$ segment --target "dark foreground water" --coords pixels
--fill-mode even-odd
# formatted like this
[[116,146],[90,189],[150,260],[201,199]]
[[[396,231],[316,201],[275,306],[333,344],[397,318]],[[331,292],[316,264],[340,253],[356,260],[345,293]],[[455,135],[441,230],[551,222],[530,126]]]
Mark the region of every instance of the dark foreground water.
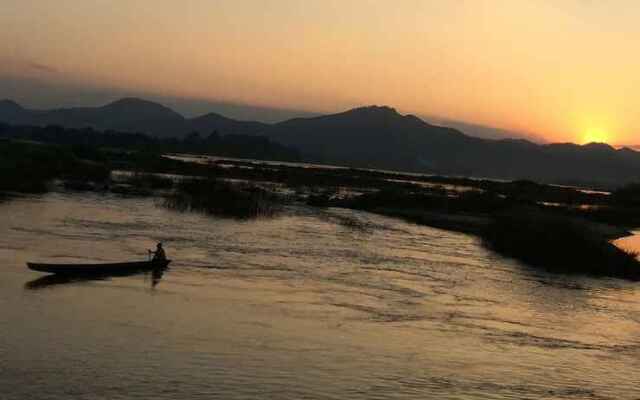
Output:
[[[371,214],[341,210],[291,209],[285,217],[243,223],[168,211],[154,205],[154,200],[54,193],[0,204],[0,399],[358,399],[387,398],[410,399],[640,399],[640,283],[546,275],[486,251],[474,237],[409,224]],[[162,277],[138,275],[101,281],[63,282],[47,279],[25,269],[25,261],[113,261],[143,259],[156,240],[163,240],[174,264]]]

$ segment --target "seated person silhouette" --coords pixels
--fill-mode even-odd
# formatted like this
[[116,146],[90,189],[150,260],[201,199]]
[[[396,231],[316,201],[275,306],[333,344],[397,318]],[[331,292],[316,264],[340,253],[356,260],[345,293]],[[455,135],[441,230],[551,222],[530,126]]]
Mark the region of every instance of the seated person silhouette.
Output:
[[158,243],[156,247],[156,251],[153,251],[149,250],[149,252],[154,254],[152,261],[165,261],[167,260],[165,252],[163,248],[162,243]]

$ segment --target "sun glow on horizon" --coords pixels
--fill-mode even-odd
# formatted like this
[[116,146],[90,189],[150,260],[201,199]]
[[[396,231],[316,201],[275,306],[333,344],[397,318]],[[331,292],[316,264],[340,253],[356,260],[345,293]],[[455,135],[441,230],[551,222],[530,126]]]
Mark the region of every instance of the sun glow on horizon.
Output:
[[187,2],[140,0],[131,2],[71,0],[63,1],[3,0],[0,23],[0,95],[35,108],[99,105],[123,96],[167,98],[228,103],[329,114],[369,104],[388,105],[411,114],[431,116],[518,133],[530,133],[533,140],[544,142],[603,142],[636,145],[640,98],[640,53],[636,50],[640,31],[640,3],[633,0],[617,0],[614,7],[607,2],[579,0],[529,0],[425,1],[373,2],[369,0],[284,0],[267,2],[251,0],[191,0]]
[[610,144],[611,138],[609,134],[605,131],[601,129],[588,129],[583,135],[581,140],[581,144],[598,143],[605,143]]

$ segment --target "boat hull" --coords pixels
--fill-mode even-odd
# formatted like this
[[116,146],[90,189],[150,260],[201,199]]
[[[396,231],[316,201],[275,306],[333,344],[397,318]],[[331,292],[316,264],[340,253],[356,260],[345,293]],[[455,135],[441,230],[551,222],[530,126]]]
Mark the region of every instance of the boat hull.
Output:
[[28,268],[35,271],[61,275],[101,275],[99,274],[109,275],[139,271],[143,271],[166,268],[172,260],[153,261],[146,261],[119,263],[97,264],[56,264],[34,263],[27,263]]

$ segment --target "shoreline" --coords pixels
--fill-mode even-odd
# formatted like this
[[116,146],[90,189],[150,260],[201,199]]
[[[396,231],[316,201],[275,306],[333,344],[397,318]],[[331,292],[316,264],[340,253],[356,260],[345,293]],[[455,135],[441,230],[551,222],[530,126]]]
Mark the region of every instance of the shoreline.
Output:
[[[616,247],[612,241],[633,235],[626,226],[640,226],[640,201],[636,200],[636,187],[609,195],[537,183],[525,180],[506,182],[437,176],[420,176],[361,169],[333,169],[231,160],[219,158],[215,161],[178,161],[156,152],[122,152],[96,147],[76,154],[75,148],[56,145],[16,143],[9,141],[6,145],[16,163],[9,173],[10,178],[0,189],[11,189],[34,193],[45,193],[52,181],[58,180],[66,190],[112,193],[127,196],[162,196],[165,200],[164,205],[183,211],[198,211],[230,218],[252,218],[275,214],[285,204],[302,203],[315,207],[338,207],[372,212],[432,227],[476,235],[482,239],[487,248],[535,266],[579,273],[618,276],[640,281],[640,263],[632,252]],[[62,147],[66,151],[61,165],[59,151]],[[114,170],[129,171],[116,177]],[[51,160],[57,160],[56,168],[52,168]],[[93,159],[84,159],[89,154]]]

